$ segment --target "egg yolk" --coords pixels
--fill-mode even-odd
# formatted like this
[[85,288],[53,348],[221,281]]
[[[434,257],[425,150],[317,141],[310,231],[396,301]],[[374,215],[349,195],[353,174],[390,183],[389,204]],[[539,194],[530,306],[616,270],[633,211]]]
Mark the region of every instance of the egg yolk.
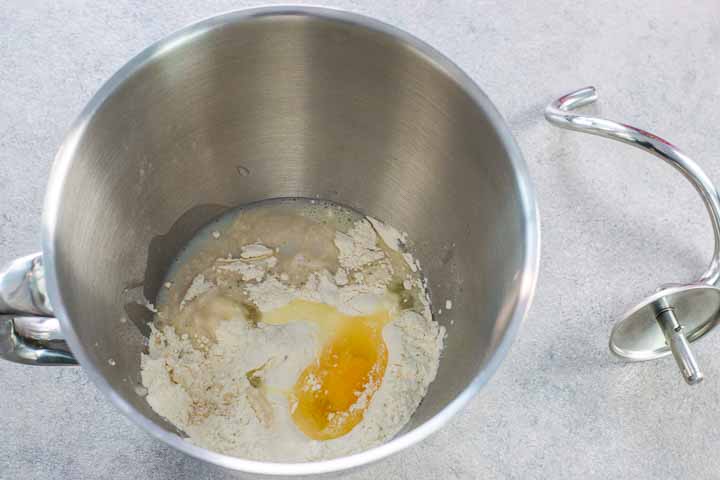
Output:
[[304,434],[315,440],[330,440],[349,433],[363,418],[370,401],[381,384],[387,364],[387,348],[382,336],[382,328],[390,321],[390,313],[386,310],[380,310],[370,315],[356,316],[345,315],[329,305],[301,300],[294,300],[287,305],[264,315],[264,323],[278,324],[301,320],[313,323],[318,326],[321,338],[324,342],[319,356],[302,371],[290,394],[293,421]]

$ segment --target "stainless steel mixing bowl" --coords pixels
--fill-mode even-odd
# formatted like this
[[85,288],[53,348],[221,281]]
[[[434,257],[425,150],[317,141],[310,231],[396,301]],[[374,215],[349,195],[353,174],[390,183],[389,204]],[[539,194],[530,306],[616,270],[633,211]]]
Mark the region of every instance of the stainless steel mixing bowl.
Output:
[[[123,413],[162,441],[197,458],[235,470],[267,474],[305,474],[343,470],[377,460],[417,442],[440,427],[484,385],[501,362],[529,306],[537,274],[539,234],[535,200],[525,164],[507,126],[483,92],[451,62],[423,42],[395,28],[363,16],[327,9],[300,7],[277,7],[239,11],[211,18],[184,29],[148,48],[128,63],[102,87],[76,121],[56,157],[45,201],[42,256],[21,260],[4,272],[0,292],[0,354],[25,363],[64,363],[76,358],[90,377]],[[130,299],[133,287],[141,284],[146,296],[153,300],[169,262],[198,228],[230,207],[273,197],[318,197],[342,203],[408,232],[438,308],[451,298],[454,308],[436,317],[449,330],[438,376],[406,429],[391,441],[363,453],[327,461],[298,464],[265,463],[221,455],[187,443],[135,392],[149,313]],[[42,262],[49,299],[71,353],[67,352],[53,320],[22,317],[20,312],[50,315],[51,309],[42,293]]]

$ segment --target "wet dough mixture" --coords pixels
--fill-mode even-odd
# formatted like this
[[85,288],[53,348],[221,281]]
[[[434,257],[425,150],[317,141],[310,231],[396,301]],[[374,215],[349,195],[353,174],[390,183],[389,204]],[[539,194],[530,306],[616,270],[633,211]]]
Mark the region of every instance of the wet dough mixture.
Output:
[[171,270],[160,298],[148,352],[142,359],[142,381],[151,407],[185,433],[192,443],[222,453],[248,459],[271,461],[305,461],[326,459],[362,451],[389,440],[407,423],[436,374],[445,330],[431,318],[429,301],[417,262],[403,249],[407,239],[393,228],[334,204],[298,200],[269,203],[235,212],[199,234]]

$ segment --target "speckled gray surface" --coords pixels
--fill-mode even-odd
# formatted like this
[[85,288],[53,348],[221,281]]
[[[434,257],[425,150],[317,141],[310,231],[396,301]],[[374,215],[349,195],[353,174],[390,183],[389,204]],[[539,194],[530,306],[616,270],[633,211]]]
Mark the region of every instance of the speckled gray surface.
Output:
[[[495,102],[508,121],[526,157],[538,192],[543,224],[542,271],[534,305],[509,356],[489,385],[442,432],[386,461],[348,476],[353,479],[510,478],[720,478],[720,409],[716,408],[720,387],[719,339],[716,332],[695,345],[708,379],[698,387],[685,387],[671,360],[627,366],[609,355],[606,345],[613,319],[661,282],[689,280],[703,269],[712,249],[709,223],[694,190],[666,165],[640,152],[605,140],[553,129],[542,118],[542,108],[553,97],[589,83],[600,87],[601,103],[595,111],[651,130],[672,140],[700,162],[712,179],[720,182],[720,137],[713,128],[720,123],[720,9],[718,1],[477,1],[337,1],[331,5],[371,15],[399,26],[434,45],[465,69]],[[222,11],[254,5],[245,1],[194,1],[179,5],[171,0],[97,2],[81,0],[4,0],[0,20],[0,263],[38,249],[41,205],[50,164],[67,127],[102,82],[143,47],[188,23]],[[110,478],[185,479],[230,477],[227,473],[193,460],[155,441],[115,410],[79,368],[32,368],[0,362],[0,479]]]

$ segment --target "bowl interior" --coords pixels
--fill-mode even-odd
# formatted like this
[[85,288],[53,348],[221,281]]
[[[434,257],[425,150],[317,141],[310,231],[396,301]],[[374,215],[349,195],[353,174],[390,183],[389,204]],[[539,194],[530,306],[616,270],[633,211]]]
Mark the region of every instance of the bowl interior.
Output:
[[446,344],[438,376],[406,429],[413,430],[439,413],[478,377],[505,339],[519,304],[527,294],[528,237],[533,235],[529,209],[507,142],[481,93],[470,94],[455,70],[402,37],[350,20],[319,14],[278,13],[222,17],[193,26],[143,53],[104,87],[58,156],[67,169],[53,212],[56,227],[51,238],[58,292],[86,366],[100,372],[123,404],[171,432],[173,428],[156,415],[135,389],[150,314],[131,297],[136,288],[153,301],[167,267],[179,250],[200,227],[231,207],[274,197],[318,197],[338,202],[380,219],[408,233],[428,280],[436,310],[450,298],[454,308],[435,317],[447,328]]

